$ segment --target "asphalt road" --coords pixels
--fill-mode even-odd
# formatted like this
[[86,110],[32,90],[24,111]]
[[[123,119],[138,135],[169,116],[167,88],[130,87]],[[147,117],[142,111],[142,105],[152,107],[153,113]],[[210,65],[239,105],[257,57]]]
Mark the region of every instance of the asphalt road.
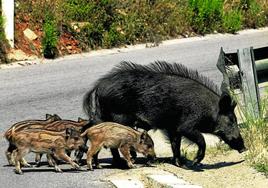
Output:
[[[216,69],[216,65],[220,47],[223,47],[225,51],[230,52],[236,51],[236,49],[252,46],[257,48],[258,47],[268,46],[268,29],[257,31],[251,31],[243,32],[238,35],[216,35],[197,38],[185,39],[165,42],[158,47],[150,48],[144,48],[142,45],[128,49],[117,49],[73,56],[66,57],[51,61],[44,61],[35,65],[17,68],[4,69],[0,69],[0,131],[1,135],[10,126],[16,122],[27,119],[43,119],[46,113],[56,113],[63,118],[76,120],[79,117],[86,117],[82,110],[82,102],[83,96],[96,80],[102,75],[106,73],[114,66],[123,60],[136,62],[142,64],[147,64],[156,60],[165,60],[169,62],[174,62],[181,63],[191,68],[197,69],[201,73],[207,76],[219,85],[222,79],[220,72]],[[65,187],[108,187],[110,184],[101,180],[107,175],[118,171],[119,170],[107,168],[90,172],[84,172],[69,171],[70,166],[64,165],[65,173],[59,174],[54,172],[51,168],[44,166],[39,169],[38,168],[28,169],[24,168],[24,175],[20,176],[14,174],[12,166],[8,168],[4,153],[7,147],[7,142],[1,137],[0,144],[0,177],[1,187]],[[103,152],[100,158],[109,158],[109,152]],[[27,159],[33,162],[33,155],[28,155]]]

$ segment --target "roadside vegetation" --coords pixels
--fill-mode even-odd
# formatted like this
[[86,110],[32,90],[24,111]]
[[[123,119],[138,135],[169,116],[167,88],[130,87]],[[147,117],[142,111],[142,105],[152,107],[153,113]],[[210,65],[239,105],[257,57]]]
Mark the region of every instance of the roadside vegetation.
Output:
[[260,115],[258,118],[254,118],[254,117],[249,111],[241,109],[241,113],[243,113],[244,121],[244,123],[242,127],[242,131],[248,150],[246,157],[246,159],[254,168],[268,176],[268,118],[267,120],[268,114],[268,98],[266,94],[266,98],[263,99],[261,104],[260,111]]
[[[188,37],[196,35],[203,35],[209,33],[224,32],[234,33],[241,29],[262,27],[268,25],[268,6],[266,0],[183,0],[179,1],[175,0],[140,0],[136,1],[110,0],[49,0],[45,1],[29,0],[18,0],[16,3],[16,31],[18,31],[15,37],[18,47],[29,53],[33,53],[36,55],[53,58],[58,55],[77,53],[94,49],[115,47],[140,43],[153,43],[157,45],[163,40],[182,37]],[[37,33],[38,37],[37,41],[25,41],[20,34],[27,26]],[[47,22],[46,14],[50,14],[53,21]],[[47,56],[47,52],[56,55]]]
[[2,3],[1,0],[0,1],[0,63],[7,63],[8,61],[7,56],[6,58],[6,54],[8,49],[8,44],[6,40],[4,30],[3,28],[4,20],[2,16],[2,6],[1,8]]

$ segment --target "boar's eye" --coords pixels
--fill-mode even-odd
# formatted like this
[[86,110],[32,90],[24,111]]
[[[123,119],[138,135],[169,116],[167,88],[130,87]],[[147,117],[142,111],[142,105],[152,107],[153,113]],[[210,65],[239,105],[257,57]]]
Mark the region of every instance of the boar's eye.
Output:
[[77,141],[78,141],[79,138],[78,137],[74,137],[74,140]]
[[152,148],[153,147],[152,144],[148,144],[147,146],[148,148]]

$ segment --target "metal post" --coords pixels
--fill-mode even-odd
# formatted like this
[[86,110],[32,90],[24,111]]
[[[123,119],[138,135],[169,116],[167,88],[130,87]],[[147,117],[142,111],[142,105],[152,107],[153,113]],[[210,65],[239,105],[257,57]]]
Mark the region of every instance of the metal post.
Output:
[[258,83],[256,69],[254,57],[253,48],[249,48],[239,49],[237,53],[238,53],[238,58],[239,66],[241,71],[242,89],[244,96],[244,98],[245,106],[254,117],[254,118],[258,118],[260,114],[259,115],[260,111],[259,100],[260,96],[258,87]]
[[14,48],[14,0],[2,0],[2,13],[4,20],[4,29],[7,40],[8,40],[11,47],[12,48]]

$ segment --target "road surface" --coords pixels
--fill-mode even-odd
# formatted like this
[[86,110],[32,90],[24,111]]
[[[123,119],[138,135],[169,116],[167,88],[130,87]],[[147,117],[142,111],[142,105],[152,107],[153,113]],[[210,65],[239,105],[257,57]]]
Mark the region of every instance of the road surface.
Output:
[[[86,117],[82,110],[82,102],[83,96],[96,80],[121,61],[130,61],[142,64],[147,64],[156,60],[164,60],[170,62],[182,63],[188,67],[196,69],[219,85],[222,79],[220,72],[216,69],[216,65],[220,47],[223,47],[226,52],[233,52],[237,49],[252,46],[256,48],[268,45],[268,29],[264,29],[257,31],[244,31],[237,35],[221,34],[179,40],[167,41],[157,47],[151,48],[145,48],[141,45],[127,49],[121,49],[105,50],[92,53],[65,57],[52,61],[37,60],[35,65],[16,68],[4,69],[0,69],[0,133],[3,134],[6,129],[16,122],[27,119],[43,119],[46,113],[57,114],[66,119],[72,119],[76,120],[79,117]],[[4,153],[7,147],[7,142],[1,137],[0,146],[0,181],[2,187],[65,187],[108,187],[112,185],[108,182],[103,182],[102,179],[107,175],[117,172],[119,170],[107,168],[90,172],[77,172],[68,170],[63,174],[54,173],[53,169],[46,166],[31,169],[25,168],[24,175],[20,176],[14,174],[13,167],[6,167],[7,163]],[[110,158],[110,152],[103,152],[100,157],[103,158]],[[33,162],[33,155],[28,155],[27,159]],[[64,169],[69,169],[69,166],[64,166]]]

